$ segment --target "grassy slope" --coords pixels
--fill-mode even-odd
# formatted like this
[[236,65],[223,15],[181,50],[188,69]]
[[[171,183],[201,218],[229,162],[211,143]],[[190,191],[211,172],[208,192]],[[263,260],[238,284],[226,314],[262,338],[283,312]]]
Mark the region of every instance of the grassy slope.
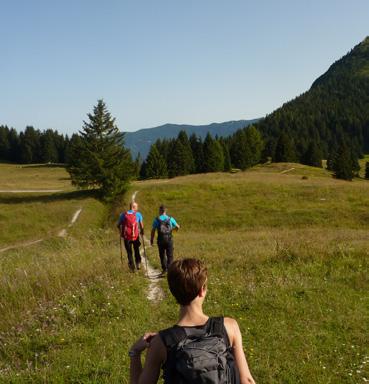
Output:
[[[131,190],[139,190],[138,199],[148,227],[159,203],[166,203],[183,228],[175,237],[175,257],[202,257],[209,266],[210,284],[206,307],[208,314],[226,314],[239,320],[250,365],[258,382],[279,383],[356,383],[369,376],[368,368],[360,367],[365,358],[369,341],[368,238],[369,219],[364,208],[368,206],[368,184],[362,180],[348,183],[330,179],[325,171],[290,164],[264,167],[233,175],[221,174],[190,176],[167,181],[135,183]],[[163,328],[176,321],[176,306],[170,295],[159,305],[149,304],[144,296],[147,282],[142,275],[122,274],[116,231],[106,223],[108,213],[98,201],[86,200],[84,212],[67,239],[51,239],[40,246],[11,252],[0,258],[0,382],[72,382],[127,383],[128,360],[125,354],[129,345],[143,330]],[[148,248],[148,254],[153,263],[158,265],[157,250]],[[278,172],[292,167],[296,168],[285,175]],[[302,180],[301,175],[308,175],[308,180]]]
[[60,167],[36,166],[27,166],[0,164],[0,190],[61,189],[63,192],[53,193],[23,193],[0,193],[0,248],[22,241],[36,239],[55,234],[69,223],[75,211],[83,205],[86,194],[76,191],[71,187],[68,175],[64,168]]
[[[355,383],[369,376],[369,364],[360,368],[365,359],[369,361],[367,346],[369,342],[368,242],[369,217],[367,213],[369,184],[361,180],[350,183],[330,179],[325,171],[293,165],[296,169],[286,174],[279,174],[281,166],[272,166],[234,175],[202,175],[175,179],[167,183],[142,184],[138,197],[144,205],[144,213],[149,217],[155,214],[153,207],[164,201],[184,228],[176,237],[176,257],[202,257],[210,267],[210,286],[206,309],[213,315],[221,313],[238,318],[244,335],[244,342],[252,370],[259,382],[278,383]],[[168,318],[174,315],[172,309],[162,305]],[[300,175],[313,175],[304,181]],[[281,168],[290,169],[290,165]]]

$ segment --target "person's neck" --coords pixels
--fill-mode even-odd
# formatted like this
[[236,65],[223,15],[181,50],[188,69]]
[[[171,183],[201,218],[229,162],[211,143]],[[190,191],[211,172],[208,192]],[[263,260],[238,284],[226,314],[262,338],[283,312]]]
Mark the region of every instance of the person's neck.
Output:
[[197,302],[192,302],[192,303],[186,306],[181,306],[179,312],[179,320],[177,324],[181,326],[195,326],[204,324],[208,319],[209,317],[203,313],[202,304],[203,303]]

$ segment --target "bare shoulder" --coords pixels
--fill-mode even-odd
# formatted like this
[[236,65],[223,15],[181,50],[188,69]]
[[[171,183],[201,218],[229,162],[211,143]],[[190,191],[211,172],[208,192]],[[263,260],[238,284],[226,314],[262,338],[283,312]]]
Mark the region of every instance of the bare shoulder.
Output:
[[236,338],[239,332],[239,327],[237,322],[235,319],[228,317],[224,317],[224,322],[225,328],[227,332],[231,345],[234,345],[235,341]]

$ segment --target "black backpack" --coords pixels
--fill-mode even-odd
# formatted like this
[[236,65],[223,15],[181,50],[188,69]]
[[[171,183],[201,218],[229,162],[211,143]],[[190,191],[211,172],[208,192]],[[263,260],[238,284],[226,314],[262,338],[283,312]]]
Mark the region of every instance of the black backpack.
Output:
[[158,234],[158,242],[161,244],[168,244],[172,238],[172,229],[170,221],[171,219],[169,216],[166,220],[161,220],[159,216],[157,219],[159,221]]
[[239,384],[240,382],[238,370],[235,363],[228,337],[224,325],[224,320],[221,316],[216,318],[210,318],[204,327],[185,327],[175,326],[160,332],[161,338],[167,349],[167,359],[163,367],[164,384]]

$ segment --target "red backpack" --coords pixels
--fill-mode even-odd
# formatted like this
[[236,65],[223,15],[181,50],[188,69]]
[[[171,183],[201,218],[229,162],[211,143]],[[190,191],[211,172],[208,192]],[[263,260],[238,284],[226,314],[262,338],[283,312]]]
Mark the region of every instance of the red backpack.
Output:
[[127,212],[129,211],[125,212],[125,218],[124,223],[122,227],[122,236],[124,239],[132,241],[137,239],[139,235],[138,223],[137,222],[136,216],[136,212]]

